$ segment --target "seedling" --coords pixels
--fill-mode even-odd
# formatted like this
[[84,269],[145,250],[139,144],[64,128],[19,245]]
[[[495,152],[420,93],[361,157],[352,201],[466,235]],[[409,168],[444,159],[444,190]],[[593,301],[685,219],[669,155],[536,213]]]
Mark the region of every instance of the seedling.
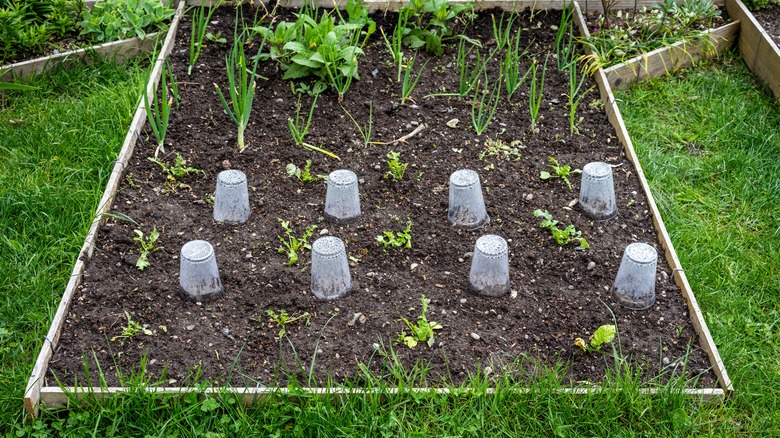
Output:
[[518,146],[522,143],[518,140],[513,140],[508,144],[499,139],[493,139],[487,138],[485,141],[485,148],[478,155],[478,159],[483,160],[485,157],[496,156],[502,159],[514,161],[517,161],[522,157]]
[[541,228],[545,228],[549,230],[553,238],[557,244],[562,246],[575,241],[579,241],[579,248],[588,250],[589,246],[585,238],[581,237],[581,232],[577,230],[572,224],[563,229],[558,228],[559,221],[553,219],[552,215],[546,211],[538,209],[534,211],[534,217],[540,217],[543,219],[540,225]]
[[155,226],[149,236],[145,237],[143,231],[139,229],[135,229],[134,232],[137,236],[132,239],[139,243],[139,257],[136,262],[136,266],[139,270],[143,270],[151,265],[148,259],[148,255],[162,248],[160,247],[154,247],[159,237],[159,233]]
[[554,173],[552,173],[545,171],[540,171],[540,179],[547,180],[551,178],[561,178],[566,184],[570,191],[572,186],[568,178],[569,175],[575,173],[580,173],[583,171],[580,169],[572,169],[568,164],[561,166],[556,159],[550,156],[549,158],[550,166],[553,169]]
[[369,117],[367,125],[361,126],[348,110],[342,106],[342,108],[355,126],[359,132],[363,140],[364,147],[367,147],[370,142],[372,133],[373,125],[373,102],[369,102]]
[[436,321],[428,321],[426,313],[427,313],[429,301],[422,294],[421,298],[422,308],[416,324],[415,325],[401,315],[401,319],[409,329],[411,333],[407,335],[406,331],[402,331],[396,342],[405,344],[408,348],[413,348],[418,345],[418,342],[426,342],[429,347],[432,347],[434,343],[434,330],[440,330],[444,327]]
[[589,353],[600,352],[603,344],[611,343],[616,335],[616,329],[615,325],[602,325],[589,337],[589,345],[586,341],[579,337],[575,339],[574,344],[582,349],[584,352]]
[[541,73],[541,77],[538,76],[538,67],[537,60],[533,60],[530,68],[531,74],[531,81],[529,91],[529,109],[531,117],[530,131],[535,132],[537,126],[540,119],[539,113],[543,97],[544,85],[544,81],[548,57],[546,59]]
[[312,175],[310,171],[312,163],[312,160],[306,160],[305,164],[303,168],[301,168],[290,162],[286,167],[287,174],[291,176],[295,176],[302,184],[307,184],[321,179],[325,179],[328,177],[325,175]]
[[387,163],[389,170],[385,175],[385,178],[392,178],[392,182],[398,182],[402,180],[406,169],[409,163],[404,163],[400,162],[400,152],[390,151],[387,155],[388,160]]
[[203,6],[199,7],[193,7],[189,57],[188,75],[190,75],[203,47],[203,41],[206,34],[206,28],[210,21],[212,16],[219,4],[207,8]]
[[502,79],[501,78],[494,84],[492,92],[488,92],[488,89],[481,90],[478,83],[472,102],[471,114],[472,125],[477,135],[481,135],[488,127],[494,115],[501,97],[500,86]]
[[185,160],[181,154],[177,153],[173,165],[167,162],[156,158],[149,157],[148,160],[157,164],[161,167],[163,172],[169,180],[174,181],[190,174],[204,173],[203,171],[193,167],[187,167]]
[[[298,321],[304,320],[306,327],[310,324],[311,316],[309,312],[304,312],[296,316],[289,315],[283,308],[277,313],[271,309],[267,309],[265,313],[270,319],[274,323],[280,328],[277,339],[281,340],[286,333],[286,327]],[[260,315],[256,319],[260,322]]]
[[402,248],[411,249],[412,245],[411,229],[413,224],[411,220],[408,220],[406,228],[402,231],[395,233],[391,231],[384,231],[383,235],[377,236],[376,240],[387,250],[387,248],[391,248],[402,249]]
[[133,320],[130,315],[126,310],[124,313],[127,320],[127,325],[123,329],[121,334],[113,337],[111,339],[112,342],[119,340],[120,344],[123,345],[126,340],[131,338],[135,336],[139,333],[143,333],[145,335],[150,336],[154,334],[152,330],[145,328],[138,322]]
[[590,87],[590,88],[582,93],[579,93],[588,75],[583,74],[578,81],[577,66],[577,61],[573,61],[568,67],[569,84],[570,90],[568,97],[569,117],[570,127],[570,134],[580,133],[577,127],[576,111],[583,97],[589,93],[595,86]]
[[504,58],[501,63],[501,74],[503,75],[507,93],[507,99],[510,100],[515,93],[525,81],[532,70],[528,69],[521,77],[520,72],[520,62],[530,48],[530,43],[522,53],[520,50],[521,29],[518,29],[512,45],[506,53]]
[[168,93],[167,78],[170,77],[176,90],[175,80],[167,62],[165,65],[165,70],[161,76],[161,91],[159,97],[155,86],[152,90],[152,103],[149,102],[149,97],[147,93],[149,81],[147,83],[142,94],[148,122],[157,140],[158,144],[155,150],[155,158],[160,152],[165,153],[164,146],[164,142],[169,124],[170,110],[175,95],[178,102],[178,91],[169,97]]
[[288,118],[287,124],[293,141],[298,145],[306,149],[322,153],[333,158],[339,159],[336,155],[326,150],[305,142],[305,138],[308,134],[319,94],[315,94],[314,98],[307,117],[304,122],[300,114],[301,106],[300,96],[296,106],[295,120]]
[[278,249],[279,254],[286,254],[288,258],[287,266],[295,265],[298,261],[300,252],[304,249],[311,250],[311,246],[308,242],[308,239],[312,236],[314,231],[318,227],[314,225],[309,226],[301,237],[297,238],[293,235],[293,231],[290,226],[290,222],[279,218],[280,223],[285,232],[285,237],[281,236],[277,236],[282,244]]
[[402,87],[401,104],[404,104],[408,101],[415,102],[410,96],[413,91],[416,87],[421,76],[430,59],[426,60],[426,61],[417,73],[412,80],[412,72],[416,59],[416,55],[407,60],[407,64],[404,66],[405,70],[403,77]]

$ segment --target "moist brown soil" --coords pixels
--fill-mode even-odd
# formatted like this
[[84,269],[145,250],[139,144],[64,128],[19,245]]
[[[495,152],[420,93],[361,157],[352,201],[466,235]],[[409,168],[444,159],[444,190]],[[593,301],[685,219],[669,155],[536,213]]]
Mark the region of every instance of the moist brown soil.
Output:
[[[424,129],[404,142],[365,146],[331,89],[319,97],[308,141],[335,152],[341,162],[294,145],[285,122],[295,114],[296,98],[273,62],[261,63],[258,86],[244,153],[236,151],[236,129],[220,104],[212,82],[225,89],[225,45],[207,45],[191,76],[187,76],[189,24],[185,19],[170,58],[181,92],[181,107],[173,110],[164,158],[172,161],[176,152],[204,173],[180,180],[188,186],[169,191],[159,166],[149,161],[156,143],[146,127],[140,136],[108,218],[100,229],[95,249],[69,311],[48,375],[66,384],[85,382],[83,363],[87,362],[93,379],[97,374],[96,358],[109,385],[119,385],[118,374],[137,370],[144,356],[146,376],[174,385],[190,384],[195,373],[218,384],[267,385],[286,381],[285,372],[304,379],[311,363],[318,383],[354,377],[361,362],[378,376],[386,376],[389,349],[408,370],[417,362],[426,362],[430,380],[457,383],[488,365],[497,370],[521,357],[564,366],[566,382],[600,381],[615,364],[611,354],[585,353],[573,344],[576,337],[588,338],[600,325],[617,323],[622,354],[646,379],[680,374],[697,379],[700,387],[714,387],[716,380],[695,333],[681,290],[670,281],[670,266],[659,257],[656,304],[646,311],[631,311],[614,304],[609,292],[626,245],[646,241],[663,254],[635,169],[626,158],[594,90],[587,93],[578,111],[579,133],[570,135],[567,114],[568,80],[551,59],[547,67],[539,130],[531,133],[526,83],[511,104],[503,100],[488,130],[478,137],[471,127],[471,102],[453,97],[425,97],[431,93],[457,91],[458,71],[453,65],[455,47],[448,47],[443,57],[431,57],[413,97],[416,104],[401,104],[391,56],[375,35],[360,59],[359,78],[348,91],[342,105],[364,126],[373,107],[373,141],[390,142],[424,125]],[[280,218],[290,221],[298,237],[308,225],[317,225],[316,233],[342,237],[351,258],[352,293],[334,302],[317,301],[309,291],[309,252],[305,250],[296,266],[286,266],[286,257],[279,253]],[[561,179],[540,180],[551,156],[578,169],[595,160],[613,164],[618,218],[600,222],[589,219],[573,205],[579,190],[579,175],[572,175],[572,190]],[[358,174],[363,216],[353,224],[337,225],[323,218],[324,181],[304,185],[284,172],[288,162],[300,166],[312,159],[312,174],[325,174],[344,167]],[[205,239],[214,245],[225,293],[212,303],[192,303],[181,298],[178,280],[179,252],[184,242]],[[467,282],[476,237],[490,233],[504,237],[510,245],[511,295],[488,299],[469,292]],[[491,223],[476,233],[454,228],[447,221],[449,175],[461,168],[476,169],[480,175]],[[215,223],[206,199],[214,193],[217,172],[229,168],[243,170],[248,177],[252,215],[248,222],[234,227]],[[533,56],[542,61],[551,48],[560,12],[524,12],[517,22],[529,51],[520,71],[527,69]],[[415,322],[419,314],[421,294],[430,300],[428,318],[442,325],[431,348],[421,343],[414,350],[394,342],[405,328],[401,316]],[[575,243],[559,247],[533,214],[534,209],[548,210],[564,225],[573,224],[586,237],[591,249],[579,251]],[[150,255],[151,266],[140,272],[135,266],[139,252],[133,229],[154,230],[160,231],[158,250]],[[412,249],[384,250],[375,239],[385,231],[402,231],[407,218],[412,220]],[[488,139],[517,143],[522,159],[478,158]],[[264,314],[269,308],[294,315],[310,312],[310,324],[292,323],[281,341],[277,337],[280,329]],[[485,53],[494,47],[488,10],[462,31],[483,41]],[[397,150],[409,165],[402,183],[387,180],[386,154]],[[225,7],[216,13],[209,31],[233,35],[234,9]],[[127,324],[124,312],[155,334],[116,339]],[[389,35],[396,18],[390,14],[373,16]],[[301,112],[306,113],[313,99],[304,95]],[[496,78],[498,61],[491,61],[490,78]],[[456,128],[447,127],[451,119],[460,120]],[[596,85],[590,78],[583,89]]]
[[771,37],[778,46],[780,46],[780,4],[774,4],[758,11],[752,13],[758,22]]

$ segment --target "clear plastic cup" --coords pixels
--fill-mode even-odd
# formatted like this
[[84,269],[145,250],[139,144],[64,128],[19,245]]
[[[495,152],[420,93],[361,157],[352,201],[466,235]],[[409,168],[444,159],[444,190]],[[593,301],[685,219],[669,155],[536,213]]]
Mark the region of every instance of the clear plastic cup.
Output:
[[451,174],[449,184],[449,196],[448,219],[453,226],[464,228],[470,230],[475,230],[487,224],[489,220],[486,210],[482,191],[479,176],[475,171],[467,169],[460,169]]
[[180,286],[185,296],[194,301],[205,301],[217,297],[223,290],[213,247],[209,242],[202,240],[194,240],[187,243],[181,247],[180,262]]
[[609,164],[601,162],[593,162],[585,165],[582,173],[580,194],[578,204],[581,209],[590,217],[597,220],[604,220],[612,218],[617,215],[617,211],[612,171],[612,167]]
[[327,218],[336,222],[341,223],[353,221],[359,218],[361,214],[358,184],[358,179],[355,173],[349,170],[341,169],[332,172],[328,175],[325,206],[324,213]]
[[217,186],[214,201],[214,208],[213,217],[216,222],[231,224],[241,224],[247,221],[250,216],[250,210],[246,175],[242,171],[232,169],[219,172],[217,179]]
[[479,295],[497,297],[504,295],[509,291],[510,285],[507,242],[502,237],[495,235],[483,235],[476,240],[469,277],[469,288]]
[[351,277],[344,242],[339,238],[332,236],[326,236],[318,239],[312,244],[311,283],[311,292],[320,300],[332,300],[343,296],[351,290]]
[[643,310],[652,306],[656,299],[655,289],[657,260],[657,251],[651,246],[645,243],[632,243],[626,247],[611,293],[617,303],[629,309],[638,310]]

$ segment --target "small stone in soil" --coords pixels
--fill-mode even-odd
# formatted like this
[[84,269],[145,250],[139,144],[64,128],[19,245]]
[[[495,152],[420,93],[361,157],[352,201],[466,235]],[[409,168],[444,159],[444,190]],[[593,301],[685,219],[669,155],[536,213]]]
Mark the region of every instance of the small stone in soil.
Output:
[[588,270],[592,270],[596,267],[596,263],[592,261],[591,260],[588,264],[586,269]]
[[470,335],[472,339],[476,340],[480,340],[480,336],[477,334],[472,332]]
[[189,325],[185,327],[187,331],[191,331],[193,330],[195,326],[193,325]]

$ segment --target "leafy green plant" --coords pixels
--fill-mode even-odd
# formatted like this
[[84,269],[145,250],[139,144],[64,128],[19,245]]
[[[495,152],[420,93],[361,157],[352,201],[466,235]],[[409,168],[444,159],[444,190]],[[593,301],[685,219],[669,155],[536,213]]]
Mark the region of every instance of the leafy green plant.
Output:
[[159,237],[159,233],[155,227],[149,235],[145,237],[143,231],[139,229],[135,229],[134,232],[136,236],[132,239],[139,244],[139,256],[136,262],[136,266],[139,270],[143,270],[151,265],[148,258],[151,253],[158,251],[162,247],[154,247]]
[[403,51],[403,42],[404,30],[409,17],[405,14],[398,13],[397,22],[390,39],[387,38],[383,28],[381,29],[382,36],[386,46],[392,55],[394,64],[397,66],[397,81],[401,82],[401,73],[404,62]]
[[540,119],[539,114],[543,97],[545,75],[548,57],[546,59],[539,79],[538,74],[538,66],[536,58],[533,60],[530,68],[531,74],[531,80],[529,90],[529,110],[531,118],[530,130],[534,133]]
[[78,20],[83,7],[83,1],[53,0],[28,0],[24,1],[14,0],[0,1],[0,65],[21,56],[43,54],[46,48],[58,48],[55,40],[76,37]]
[[[142,94],[148,122],[158,142],[155,152],[155,158],[160,152],[165,153],[164,142],[167,132],[169,121],[171,106],[174,102],[174,95],[178,101],[178,90],[175,79],[167,61],[166,61],[164,70],[160,78],[160,86],[161,90],[159,96],[156,87],[152,89],[152,103],[149,102],[149,97],[147,93],[148,87],[148,78]],[[170,80],[176,90],[169,98],[168,89],[168,81]]]
[[301,168],[290,162],[286,167],[286,171],[288,175],[296,177],[302,184],[305,184],[313,182],[317,180],[325,179],[328,177],[325,175],[312,175],[311,172],[312,160],[306,160],[305,164],[303,168]]
[[582,173],[581,169],[571,169],[571,166],[567,164],[561,166],[555,158],[550,156],[549,159],[549,165],[553,170],[554,174],[546,171],[540,171],[540,179],[545,180],[553,178],[561,178],[566,184],[570,191],[572,186],[568,178],[571,174]]
[[412,246],[412,237],[411,235],[412,221],[408,219],[406,227],[403,231],[396,232],[388,231],[384,231],[382,235],[376,237],[377,242],[383,246],[386,251],[388,248],[401,249],[405,248],[410,250]]
[[400,153],[393,151],[389,151],[387,155],[387,164],[390,170],[385,174],[385,178],[391,178],[393,182],[398,182],[402,180],[406,170],[408,163],[404,163],[400,162]]
[[[287,331],[287,326],[299,321],[303,321],[306,326],[310,325],[311,315],[308,311],[295,316],[288,314],[286,310],[282,309],[277,313],[273,309],[268,309],[265,313],[272,322],[276,324],[279,328],[277,339],[281,340]],[[260,315],[255,319],[260,320]]]
[[286,255],[288,259],[287,264],[289,266],[295,265],[299,259],[299,253],[303,250],[311,250],[311,246],[308,242],[308,240],[313,234],[317,226],[313,225],[307,227],[303,235],[299,238],[295,237],[289,221],[278,218],[279,222],[284,230],[285,236],[277,236],[282,244],[278,249],[278,253]]
[[421,297],[421,312],[415,325],[401,315],[401,319],[406,325],[410,331],[408,335],[405,330],[401,332],[396,342],[405,344],[408,348],[413,348],[417,346],[419,342],[425,342],[431,348],[434,343],[434,331],[443,329],[443,326],[437,322],[427,320],[427,312],[429,303],[423,294]]
[[562,246],[575,241],[579,241],[579,248],[588,250],[589,246],[585,238],[581,237],[581,232],[577,230],[572,224],[563,229],[558,228],[559,221],[553,219],[552,215],[546,211],[538,209],[534,211],[534,217],[540,217],[543,219],[540,225],[541,228],[545,228],[549,230],[553,238],[557,244]]
[[600,352],[603,344],[611,343],[616,335],[616,329],[615,325],[602,325],[590,336],[588,344],[584,339],[578,337],[575,339],[574,344],[579,347],[586,353]]
[[409,101],[415,102],[410,96],[413,91],[416,87],[421,76],[430,59],[426,61],[417,73],[412,80],[412,73],[417,55],[416,55],[408,59],[404,67],[405,71],[403,77],[402,86],[401,105]]
[[188,167],[186,161],[180,153],[177,153],[173,165],[166,161],[159,159],[150,157],[148,160],[157,164],[160,166],[164,174],[171,180],[176,180],[191,174],[204,173],[202,170],[192,167]]
[[315,95],[312,104],[309,110],[308,115],[304,121],[301,116],[300,112],[301,108],[301,101],[300,96],[296,105],[295,120],[288,118],[287,123],[293,142],[298,145],[306,149],[318,152],[333,158],[339,159],[339,157],[329,151],[309,143],[305,141],[305,138],[308,134],[316,105],[319,95]]
[[228,81],[228,88],[231,104],[227,102],[219,86],[214,82],[214,86],[227,113],[238,128],[238,147],[240,153],[245,149],[244,133],[248,124],[256,88],[257,67],[260,59],[263,42],[259,45],[258,54],[255,58],[250,72],[244,50],[244,32],[239,35],[234,33],[234,43],[232,49],[226,56],[226,65]]
[[501,77],[494,83],[492,91],[488,92],[486,87],[483,91],[477,84],[471,107],[471,114],[472,126],[477,134],[480,135],[487,129],[494,115],[500,101],[501,95]]
[[[415,50],[424,47],[427,52],[437,55],[443,54],[443,42],[453,37],[452,26],[455,20],[462,18],[465,12],[473,7],[473,3],[451,3],[447,0],[411,0],[399,9],[399,14],[404,15],[403,44]],[[461,34],[458,38],[466,38]]]
[[120,335],[115,336],[111,338],[111,342],[119,341],[122,346],[125,341],[136,336],[137,334],[142,333],[147,336],[151,336],[155,333],[152,330],[145,328],[138,322],[132,319],[128,311],[123,311],[127,321],[127,325],[123,329]]
[[134,37],[145,38],[148,31],[155,30],[162,30],[165,26],[165,22],[171,18],[176,11],[166,3],[155,0],[105,0],[97,2],[91,10],[85,9],[81,14],[82,21],[77,24],[82,29],[81,34],[89,36],[94,42],[105,42]]
[[352,122],[355,126],[363,139],[363,144],[366,148],[370,142],[372,134],[373,126],[373,102],[369,102],[369,116],[367,124],[363,126],[357,122],[357,121],[353,116],[347,109],[342,106],[342,108]]
[[191,23],[191,32],[189,48],[189,62],[187,74],[191,75],[192,70],[200,55],[202,49],[207,27],[211,20],[213,14],[222,1],[208,8],[202,4],[200,7],[194,6],[191,8],[192,12]]

